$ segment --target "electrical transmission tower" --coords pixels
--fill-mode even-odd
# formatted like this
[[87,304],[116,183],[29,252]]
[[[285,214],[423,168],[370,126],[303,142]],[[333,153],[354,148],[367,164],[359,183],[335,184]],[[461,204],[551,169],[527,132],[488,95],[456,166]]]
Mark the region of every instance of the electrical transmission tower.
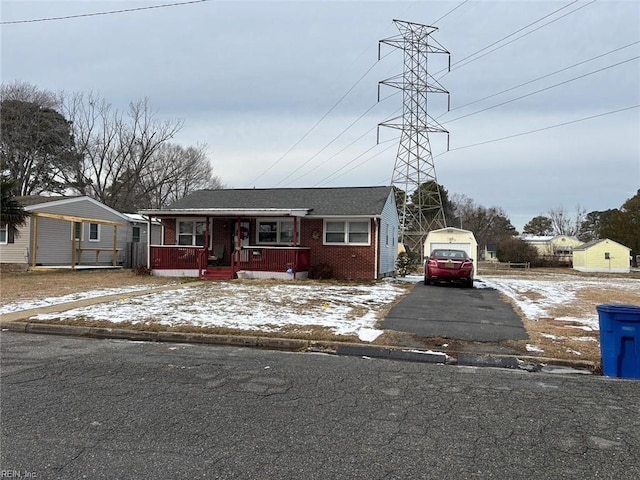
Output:
[[378,125],[401,130],[401,135],[391,183],[404,193],[404,200],[400,214],[400,241],[407,250],[422,254],[422,246],[430,230],[446,227],[446,222],[440,188],[437,182],[436,172],[429,139],[429,133],[450,133],[428,115],[428,93],[448,93],[428,72],[428,55],[434,53],[444,53],[449,55],[449,70],[450,68],[450,53],[430,36],[439,29],[435,27],[398,20],[393,20],[401,34],[379,41],[378,61],[382,43],[402,49],[404,53],[404,66],[403,73],[379,82],[378,87],[378,102],[380,98],[380,85],[386,85],[403,90],[403,115],[388,120]]

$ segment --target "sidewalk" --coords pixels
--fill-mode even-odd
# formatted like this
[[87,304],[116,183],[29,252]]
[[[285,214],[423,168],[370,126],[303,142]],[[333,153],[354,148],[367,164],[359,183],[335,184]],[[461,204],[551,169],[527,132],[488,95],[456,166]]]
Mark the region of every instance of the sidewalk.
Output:
[[3,314],[0,314],[0,325],[4,325],[5,322],[13,322],[21,320],[26,320],[36,315],[60,312],[107,302],[120,300],[126,298],[132,298],[165,291],[180,289],[185,287],[198,286],[205,284],[207,282],[197,281],[148,289],[94,297],[69,302],[50,305],[51,306],[40,307]]

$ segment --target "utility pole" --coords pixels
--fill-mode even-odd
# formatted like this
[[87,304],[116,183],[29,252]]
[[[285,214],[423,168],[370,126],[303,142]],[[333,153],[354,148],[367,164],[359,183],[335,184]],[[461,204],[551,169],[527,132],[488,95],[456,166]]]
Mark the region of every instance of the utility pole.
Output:
[[428,93],[441,93],[450,94],[428,73],[428,54],[443,53],[449,55],[449,70],[450,68],[450,53],[431,36],[438,28],[430,26],[398,20],[393,20],[401,34],[378,41],[378,60],[382,44],[402,49],[404,53],[404,72],[378,83],[378,101],[380,101],[380,85],[387,85],[403,91],[403,115],[385,121],[377,125],[402,130],[392,178],[391,184],[404,192],[404,200],[400,214],[400,235],[399,242],[408,250],[422,255],[422,248],[428,232],[434,229],[446,227],[446,220],[429,139],[429,133],[449,133],[428,114]]

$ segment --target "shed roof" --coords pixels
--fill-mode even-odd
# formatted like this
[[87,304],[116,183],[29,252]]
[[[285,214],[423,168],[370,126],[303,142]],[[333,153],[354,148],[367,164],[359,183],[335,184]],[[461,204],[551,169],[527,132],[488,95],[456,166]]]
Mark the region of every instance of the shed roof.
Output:
[[587,242],[577,247],[572,248],[574,251],[579,250],[585,250],[603,242],[610,242],[628,250],[632,249],[628,247],[615,241],[608,239],[604,238],[606,239],[598,239]]
[[200,190],[192,193],[162,210],[148,210],[141,213],[161,214],[166,213],[177,213],[181,211],[202,211],[206,210],[219,211],[228,210],[277,211],[289,210],[304,211],[313,216],[377,216],[381,214],[392,190],[391,186],[373,186],[369,187],[294,188],[268,189],[232,189]]

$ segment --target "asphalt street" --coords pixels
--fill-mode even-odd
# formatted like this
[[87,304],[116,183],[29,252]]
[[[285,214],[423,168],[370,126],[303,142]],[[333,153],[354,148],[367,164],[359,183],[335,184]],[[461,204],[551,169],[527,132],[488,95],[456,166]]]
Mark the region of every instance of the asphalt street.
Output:
[[640,382],[591,376],[555,375],[489,368],[463,367],[322,354],[292,353],[241,348],[114,340],[99,340],[3,332],[0,339],[1,437],[0,469],[5,477],[13,472],[39,479],[229,478],[382,479],[529,479],[640,478]]
[[[500,342],[506,340],[527,340],[528,336],[521,320],[510,305],[501,299],[499,294],[496,290],[484,288],[465,288],[457,284],[442,283],[428,286],[418,283],[409,294],[393,307],[380,325],[380,328],[406,332],[426,337],[439,337],[469,341],[484,342]],[[476,284],[480,284],[480,280],[476,279]]]

